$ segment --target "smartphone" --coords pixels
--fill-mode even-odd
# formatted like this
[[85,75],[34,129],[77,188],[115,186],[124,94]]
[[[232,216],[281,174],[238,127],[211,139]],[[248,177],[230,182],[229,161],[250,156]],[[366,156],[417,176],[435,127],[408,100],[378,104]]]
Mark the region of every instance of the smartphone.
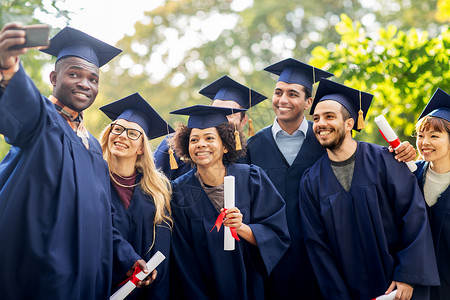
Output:
[[49,46],[49,35],[50,29],[49,25],[43,24],[37,24],[25,26],[20,29],[25,31],[26,35],[25,37],[26,39],[25,43],[20,45],[16,45],[9,48],[11,50],[15,50],[25,48],[41,46]]

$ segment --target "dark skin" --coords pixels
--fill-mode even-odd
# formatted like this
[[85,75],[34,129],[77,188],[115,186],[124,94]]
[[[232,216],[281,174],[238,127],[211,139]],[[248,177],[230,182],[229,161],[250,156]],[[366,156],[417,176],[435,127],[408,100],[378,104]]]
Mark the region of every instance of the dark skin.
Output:
[[[99,71],[97,66],[83,59],[76,57],[69,57],[63,59],[56,65],[56,70],[51,72],[50,76],[50,80],[53,86],[53,96],[65,105],[74,110],[80,112],[92,105],[98,93]],[[0,32],[0,69],[10,69],[17,63],[19,56],[26,53],[31,48],[25,48],[17,50],[9,50],[10,46],[19,45],[25,43],[25,31],[16,29],[24,28],[22,24],[17,22],[13,22],[5,25]],[[157,275],[157,271],[153,270],[150,274],[144,259],[139,259],[126,274],[130,276],[138,264],[144,272],[149,274],[145,279],[137,283],[137,287],[148,285],[153,282]]]
[[50,81],[53,86],[53,96],[66,106],[76,111],[80,112],[91,106],[95,99],[98,93],[99,77],[99,70],[97,66],[79,57],[67,57],[59,60],[54,71],[50,72]]

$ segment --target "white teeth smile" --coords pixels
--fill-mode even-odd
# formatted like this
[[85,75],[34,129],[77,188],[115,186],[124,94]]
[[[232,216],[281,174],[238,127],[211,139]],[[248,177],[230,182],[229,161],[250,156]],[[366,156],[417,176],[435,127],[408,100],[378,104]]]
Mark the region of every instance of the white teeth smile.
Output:
[[323,131],[319,132],[319,134],[320,136],[329,134],[332,132],[330,131]]
[[422,152],[422,153],[427,154],[428,154],[432,152],[434,151],[432,150],[430,150],[426,149],[428,150],[423,149]]
[[114,145],[124,148],[128,148],[129,147],[125,144],[119,142],[115,142]]
[[195,154],[198,156],[202,156],[207,155],[210,153],[206,152],[199,152]]
[[288,111],[292,109],[289,108],[281,107],[277,108],[281,111]]
[[88,96],[84,94],[80,93],[74,93],[75,95],[81,97],[88,98]]

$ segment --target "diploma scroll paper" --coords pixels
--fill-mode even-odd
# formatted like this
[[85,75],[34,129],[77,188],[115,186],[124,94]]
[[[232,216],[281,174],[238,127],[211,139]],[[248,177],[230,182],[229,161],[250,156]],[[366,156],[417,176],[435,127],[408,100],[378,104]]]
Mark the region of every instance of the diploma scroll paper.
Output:
[[[140,280],[142,280],[150,274],[165,258],[165,256],[159,251],[158,250],[146,264],[148,269],[150,273],[145,273],[142,271],[135,276]],[[118,290],[110,297],[110,300],[122,300],[130,294],[136,287],[134,283],[129,280]]]
[[[400,144],[400,142],[396,134],[391,127],[383,115],[377,115],[379,116],[375,117],[375,122],[378,126],[383,136],[394,149],[394,150],[398,148]],[[414,172],[417,168],[416,164],[412,161],[405,162],[406,166],[407,165],[411,172]]]
[[[224,208],[230,209],[231,208],[235,207],[235,177],[233,176],[225,176],[224,179]],[[235,250],[235,239],[233,238],[229,227],[225,226],[224,227],[224,250],[230,251]]]
[[380,296],[373,300],[394,300],[395,298],[396,293],[397,295],[397,290],[395,290],[389,294]]

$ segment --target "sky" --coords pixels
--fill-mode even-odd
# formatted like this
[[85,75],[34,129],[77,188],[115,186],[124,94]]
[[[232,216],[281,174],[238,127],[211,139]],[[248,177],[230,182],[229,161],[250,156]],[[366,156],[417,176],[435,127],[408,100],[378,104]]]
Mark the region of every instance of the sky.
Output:
[[[67,0],[62,4],[57,4],[61,9],[65,9],[72,12],[70,15],[71,19],[70,26],[85,32],[108,43],[114,44],[122,38],[125,34],[130,35],[134,35],[134,24],[144,18],[144,12],[152,10],[165,4],[165,0],[75,0]],[[50,24],[51,26],[61,28],[65,27],[65,20],[55,18],[56,17],[39,14],[36,16],[44,23]],[[233,0],[231,8],[236,11],[240,11],[253,4],[253,0]],[[46,7],[51,11],[52,7]]]
[[[69,26],[75,28],[93,36],[107,43],[114,45],[126,35],[134,35],[134,24],[139,21],[145,21],[144,13],[165,4],[166,0],[66,0],[64,4],[59,2],[58,7],[71,12]],[[207,40],[214,40],[221,34],[224,29],[230,29],[235,26],[238,20],[237,16],[227,15],[222,15],[215,13],[208,18],[191,24],[184,35],[180,36],[171,28],[165,28],[166,40],[153,52],[149,56],[149,61],[145,67],[133,63],[125,53],[121,55],[119,63],[124,68],[130,68],[130,72],[136,75],[146,71],[156,83],[160,80],[174,67],[178,65],[188,50]],[[57,28],[62,28],[66,26],[65,19],[55,17],[56,11],[50,5],[46,4],[49,0],[44,1],[45,8],[55,15],[45,15],[37,12],[36,17],[42,22]],[[253,0],[232,0],[231,9],[237,12],[241,11],[253,5]],[[185,81],[182,74],[174,79],[173,85],[177,85]],[[45,79],[52,69],[50,65],[43,70]],[[162,58],[167,53],[168,59],[164,64]]]

